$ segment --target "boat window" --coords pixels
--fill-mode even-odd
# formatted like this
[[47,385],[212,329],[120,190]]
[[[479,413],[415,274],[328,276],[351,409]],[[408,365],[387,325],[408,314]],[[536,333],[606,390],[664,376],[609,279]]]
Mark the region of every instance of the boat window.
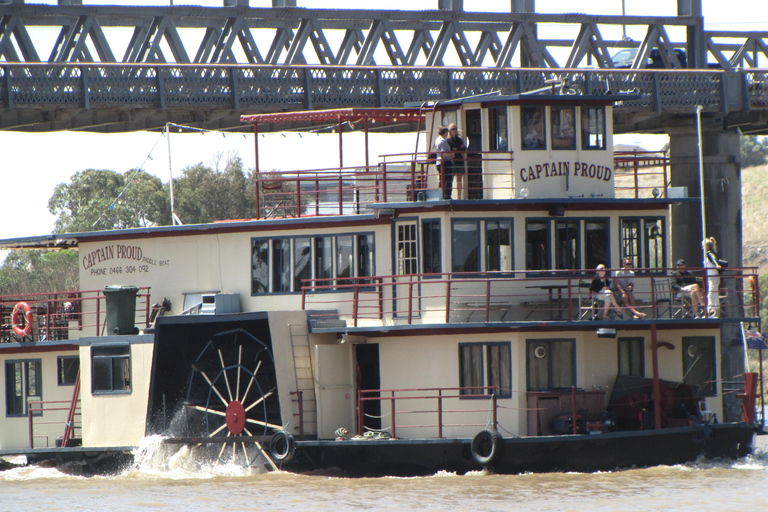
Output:
[[[42,402],[42,364],[40,359],[34,360],[25,360],[5,361],[6,416],[28,416],[28,403]],[[41,416],[43,411],[35,411],[32,416]]]
[[542,220],[530,219],[526,221],[526,270],[551,270],[550,256],[551,250],[550,245],[549,224],[549,220]]
[[[511,398],[511,351],[509,342],[495,342],[493,343],[459,343],[459,349],[460,371],[459,376],[461,390],[460,394],[466,396],[495,394],[500,398]],[[494,389],[465,389],[468,388],[482,388],[489,387]]]
[[682,337],[683,376],[683,383],[699,387],[700,394],[711,397],[717,395],[717,374],[715,352],[715,338],[711,336]]
[[521,124],[522,150],[542,150],[546,149],[545,126],[545,108],[542,106],[534,107],[521,107]]
[[576,384],[574,340],[570,339],[551,339],[549,340],[527,340],[527,390],[532,391],[541,391],[570,388]]
[[618,374],[636,377],[644,377],[644,339],[641,337],[620,337],[618,340]]
[[629,258],[636,268],[662,269],[666,267],[666,263],[664,218],[658,217],[650,218],[620,218],[621,258]]
[[553,150],[575,150],[575,107],[570,107],[551,106],[551,137]]
[[[313,237],[292,237],[252,240],[252,295],[275,293],[297,293],[302,291],[302,287],[312,285],[312,279],[326,280],[314,283],[319,286],[333,286],[333,278],[364,277],[372,276],[374,271],[373,250],[373,234],[347,234],[345,235]],[[348,284],[354,281],[348,279],[338,279],[336,284]]]
[[434,219],[422,220],[422,239],[423,261],[423,273],[442,273],[441,256],[441,227],[440,220]]
[[293,260],[293,279],[294,281],[293,292],[300,292],[305,280],[311,279],[311,265],[312,261],[311,250],[311,240],[308,236],[294,239]]
[[486,271],[510,271],[513,269],[512,246],[513,237],[511,220],[490,220],[485,221]]
[[556,269],[576,269],[580,268],[580,221],[575,219],[556,220],[555,229],[556,245],[555,247]]
[[591,269],[595,268],[600,264],[607,264],[610,260],[608,235],[609,237],[608,222],[605,220],[587,220],[585,223],[585,238],[584,242],[585,248],[585,268]]
[[475,220],[455,220],[453,223],[452,236],[452,272],[475,272],[480,271],[480,259],[478,258],[479,244],[479,221]]
[[582,149],[587,150],[602,150],[606,149],[606,132],[605,111],[605,107],[581,107],[581,113]]
[[130,345],[109,345],[107,346],[93,346],[91,350],[92,364],[92,394],[123,392],[131,392],[130,349]]
[[506,105],[488,108],[489,118],[489,151],[507,151],[509,146],[508,141],[507,110]]
[[57,359],[57,367],[58,385],[74,385],[76,382],[79,370],[80,361],[78,356],[59,356]]
[[396,241],[397,275],[410,275],[418,273],[417,242],[417,226],[415,222],[402,222],[397,224],[396,229],[397,239]]

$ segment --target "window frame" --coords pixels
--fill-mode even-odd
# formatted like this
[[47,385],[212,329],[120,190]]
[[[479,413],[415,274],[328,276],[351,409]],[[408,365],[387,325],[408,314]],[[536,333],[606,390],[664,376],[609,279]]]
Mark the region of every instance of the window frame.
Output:
[[[606,106],[587,106],[583,105],[580,107],[581,113],[580,117],[581,123],[581,149],[587,151],[603,151],[607,149],[607,131],[606,110]],[[596,111],[601,112],[600,118],[595,120],[596,125],[595,129],[601,133],[592,133],[592,128],[590,124],[590,111]],[[592,135],[596,135],[598,140],[597,145],[590,142]]]
[[[70,356],[57,356],[57,382],[58,386],[73,386],[76,384],[77,376],[80,366],[80,360],[79,356],[74,355]],[[61,367],[65,361],[76,362],[76,369],[74,369],[74,379],[71,381],[61,378],[71,374],[71,371],[67,371]]]
[[[550,133],[552,148],[553,151],[575,151],[577,142],[576,133],[576,110],[575,105],[550,105]],[[572,134],[570,144],[559,147],[557,141],[569,140],[565,137],[562,137],[562,116],[557,116],[557,112],[567,112],[570,111],[571,117],[571,126]],[[557,137],[555,133],[556,127],[560,132]],[[555,121],[557,118],[557,124]]]
[[442,274],[442,224],[441,219],[422,219],[421,224],[422,258],[422,274]]
[[[667,219],[662,216],[626,216],[619,217],[618,230],[620,244],[619,251],[619,257],[622,262],[627,257],[632,261],[637,273],[654,273],[663,272],[667,265]],[[654,267],[650,266],[651,247],[649,242],[650,238],[648,232],[650,228],[661,226],[661,234],[656,233],[656,237],[661,239],[660,243],[661,251],[661,261],[656,263]],[[636,227],[631,228],[636,230],[636,234],[630,237],[625,235],[625,230],[629,229],[625,224],[636,223]],[[637,254],[627,252],[628,243]]]
[[[618,375],[628,375],[626,376],[645,378],[645,338],[637,336],[628,336],[617,338],[617,353]],[[626,358],[626,365],[629,369],[629,373],[622,373],[622,368],[624,364]],[[640,361],[635,361],[635,356],[639,352]]]
[[[252,237],[250,245],[251,255],[251,296],[301,294],[301,283],[297,283],[296,266],[298,259],[296,242],[309,240],[309,279],[332,279],[326,285],[336,284],[363,283],[370,281],[355,281],[346,276],[339,276],[340,258],[341,254],[339,244],[342,237],[352,237],[351,253],[350,257],[353,268],[353,277],[358,278],[374,277],[375,273],[375,234],[372,230],[362,232],[338,233],[327,235],[311,235],[305,234],[286,237]],[[266,290],[257,292],[255,275],[258,271],[257,264],[267,278]],[[257,262],[255,251],[257,246],[266,253],[266,259],[259,257]],[[371,255],[361,254],[361,241],[365,241],[364,247],[370,247]],[[281,283],[283,274],[288,278],[288,283]],[[333,288],[329,287],[321,292],[334,292]],[[280,261],[277,261],[276,255],[281,255]],[[346,291],[350,288],[343,288],[339,291]],[[329,268],[324,266],[330,262]],[[263,248],[266,243],[266,252]],[[301,276],[305,273],[304,267]]]
[[[527,217],[525,220],[525,259],[526,271],[533,273],[549,273],[553,270],[552,259],[552,231],[553,227],[551,218],[533,217]],[[530,264],[534,255],[529,253],[529,225],[534,223],[542,223],[546,225],[545,230],[545,242],[546,262],[544,268],[532,268]]]
[[[544,339],[526,339],[526,387],[527,391],[539,392],[548,391],[556,391],[568,389],[576,385],[577,381],[576,350],[576,342],[575,338],[548,338]],[[570,369],[572,376],[571,383],[566,386],[558,387],[554,386],[553,379],[554,374],[553,369],[553,357],[551,357],[553,347],[560,347],[570,343],[571,351]],[[547,356],[547,384],[544,389],[536,388],[532,388],[531,355],[536,353],[536,345],[544,345],[546,350],[545,354],[542,358]],[[529,349],[534,346],[533,352]]]
[[[547,111],[546,107],[542,105],[530,105],[526,106],[520,106],[520,148],[524,151],[546,151],[548,148],[547,140],[548,132],[546,115]],[[531,144],[530,142],[526,143],[526,139],[531,135],[531,129],[536,130],[532,119],[536,113],[540,113],[541,130],[541,146],[539,147]]]
[[[103,344],[91,346],[91,391],[93,395],[106,395],[131,394],[134,386],[132,375],[132,353],[131,344]],[[109,376],[110,388],[97,388],[97,371],[96,362],[109,361]],[[115,388],[114,362],[127,361],[127,370],[124,376],[127,376],[127,385],[123,388]]]
[[[6,417],[23,417],[28,416],[29,412],[28,407],[30,397],[37,399],[35,402],[42,402],[43,398],[43,390],[42,359],[15,359],[15,360],[5,360]],[[12,376],[15,382],[17,373],[16,366],[20,369],[21,390],[20,403],[16,404],[16,396],[14,393],[14,401],[13,405],[9,402],[11,389],[10,380]],[[30,390],[31,378],[29,368],[30,364],[35,366],[34,375],[35,380],[34,385],[38,394],[30,394]],[[43,411],[35,411],[32,416],[42,416]],[[13,374],[9,376],[9,367],[14,367]]]
[[[507,105],[493,106],[488,108],[489,136],[489,151],[497,151],[495,152],[509,151],[509,109]],[[502,133],[503,130],[503,137],[501,137]]]
[[[459,356],[459,387],[495,387],[497,391],[496,398],[512,398],[512,359],[511,342],[503,341],[500,342],[462,342],[458,344]],[[485,397],[495,394],[490,390],[460,390],[460,399]],[[466,377],[465,366],[466,362],[465,351],[468,348],[480,354],[481,359],[479,363],[475,358],[476,354],[471,354],[472,360],[469,365],[471,383],[466,383]],[[506,366],[509,370],[507,375],[501,363],[499,370],[494,370],[495,363],[499,362],[491,356],[495,348],[506,353],[499,353],[499,360],[502,358],[506,359]],[[479,371],[479,375],[473,373],[475,368]],[[499,375],[492,376],[497,371]],[[475,351],[471,349],[480,349]],[[494,380],[499,382],[490,382]]]

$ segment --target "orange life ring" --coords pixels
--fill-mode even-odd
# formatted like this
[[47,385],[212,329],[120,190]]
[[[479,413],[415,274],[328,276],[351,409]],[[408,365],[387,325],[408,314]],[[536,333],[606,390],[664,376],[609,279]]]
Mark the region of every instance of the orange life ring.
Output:
[[[14,307],[12,314],[12,327],[15,334],[19,337],[27,336],[32,332],[33,316],[30,306],[25,302],[19,302]],[[19,314],[23,309],[24,315],[25,325],[22,329],[19,324],[20,323]]]

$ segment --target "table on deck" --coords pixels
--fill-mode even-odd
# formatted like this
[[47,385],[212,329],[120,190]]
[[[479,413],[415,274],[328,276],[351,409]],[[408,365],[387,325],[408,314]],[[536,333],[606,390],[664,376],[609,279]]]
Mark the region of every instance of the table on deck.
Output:
[[[550,318],[554,320],[561,320],[563,311],[562,304],[562,290],[569,288],[570,284],[541,284],[543,285],[525,286],[529,289],[537,289],[546,290],[548,293],[548,299],[550,315]],[[557,315],[555,315],[555,300],[554,291],[557,290]],[[525,318],[527,319],[533,313],[533,309]]]

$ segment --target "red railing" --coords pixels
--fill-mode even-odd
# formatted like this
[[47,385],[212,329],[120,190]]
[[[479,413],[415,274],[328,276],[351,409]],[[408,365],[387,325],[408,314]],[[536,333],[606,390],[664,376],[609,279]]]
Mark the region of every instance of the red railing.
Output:
[[[75,429],[82,429],[81,425],[74,424],[74,416],[80,416],[79,399],[75,403],[65,400],[59,401],[32,401],[28,403],[28,423],[30,448],[35,448],[34,443],[34,438],[46,438],[46,448],[47,444],[48,435],[34,435],[35,425],[62,425],[62,431],[66,433],[62,438],[62,446],[66,446],[67,436],[72,436]],[[35,413],[52,412],[57,412],[56,411],[67,412],[64,419],[53,421],[34,421]]]
[[[538,271],[536,277],[527,277],[525,272],[491,272],[396,275],[335,279],[310,279],[302,289],[302,308],[306,310],[326,310],[328,318],[343,318],[353,327],[359,326],[361,320],[391,321],[396,324],[455,323],[500,321],[569,321],[592,320],[606,312],[614,314],[618,320],[635,320],[627,303],[604,311],[601,303],[597,305],[589,290],[589,285],[594,276],[592,271]],[[648,319],[671,320],[694,318],[700,311],[694,311],[689,296],[676,290],[674,269],[636,269],[634,294],[637,304],[635,309]],[[721,316],[729,318],[758,318],[760,311],[757,267],[730,268],[721,275]],[[703,268],[690,268],[694,275],[703,276]],[[322,314],[312,314],[313,321],[323,321]],[[706,304],[706,279],[701,285]],[[614,275],[615,269],[609,269],[609,275]]]
[[[105,334],[106,324],[106,313],[104,290],[79,290],[74,291],[28,294],[8,295],[0,296],[0,341],[7,342],[30,340],[37,341],[69,339],[70,329],[70,322],[76,322],[78,332],[87,331],[89,335],[100,336]],[[33,322],[31,332],[27,335],[20,336],[13,330],[13,309],[20,301],[28,304],[31,309]],[[141,287],[137,295],[136,318],[138,324],[148,326],[151,311],[150,300],[150,287]]]
[[[475,427],[484,427],[489,425],[496,430],[497,424],[497,402],[496,387],[454,387],[450,388],[381,389],[377,390],[358,390],[358,434],[363,436],[365,420],[363,403],[374,401],[382,403],[389,402],[390,430],[391,437],[396,437],[397,428],[403,429],[412,428],[437,428],[437,438],[443,438],[444,428]],[[432,415],[437,420],[433,423],[415,424],[397,424],[398,415],[402,416],[409,415]],[[477,414],[481,421],[474,423],[445,423],[445,416],[454,414]],[[425,408],[405,410],[397,410],[396,402],[411,402],[415,400],[427,401],[435,405]],[[490,400],[490,407],[478,408],[474,407],[470,408],[467,404],[476,404],[475,400]],[[464,408],[447,409],[443,406],[445,401],[453,401],[464,404]]]
[[[438,174],[429,152],[386,155],[378,165],[291,171],[259,172],[256,176],[257,218],[359,214],[375,203],[399,203],[443,198],[443,176]],[[459,177],[452,187],[456,199],[509,199],[515,196],[512,152],[456,152],[450,154],[464,157],[455,173]],[[663,153],[653,152],[616,153],[616,174],[615,178],[617,197],[652,197],[656,188],[660,197],[666,197],[668,182],[668,159]]]

